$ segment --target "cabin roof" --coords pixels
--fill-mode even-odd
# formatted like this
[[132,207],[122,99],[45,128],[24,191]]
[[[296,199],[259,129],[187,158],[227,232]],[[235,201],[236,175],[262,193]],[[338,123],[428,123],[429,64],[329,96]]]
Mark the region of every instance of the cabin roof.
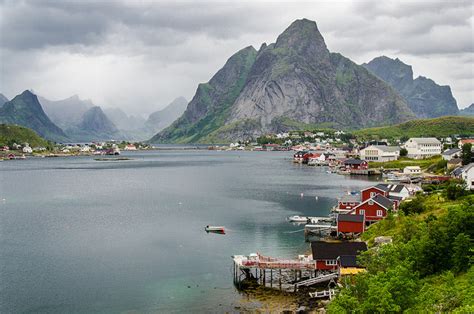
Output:
[[364,215],[345,214],[344,214],[338,214],[337,220],[339,221],[348,222],[364,222]]
[[375,202],[381,205],[387,209],[389,209],[393,207],[393,203],[391,200],[384,196],[378,194],[372,198],[374,202]]
[[344,161],[344,164],[348,164],[359,165],[363,163],[365,163],[365,161],[364,160],[356,159],[348,159]]
[[312,254],[314,260],[327,259],[336,259],[341,256],[356,256],[360,252],[367,250],[367,246],[365,242],[334,242],[316,241],[311,243]]
[[355,255],[343,255],[341,256],[340,257],[340,263],[341,267],[356,267],[361,266],[357,263],[357,259]]
[[340,202],[351,203],[357,203],[361,201],[360,199],[360,195],[346,194],[347,195],[343,195],[339,200]]
[[443,152],[442,155],[448,156],[451,155],[461,152],[461,149],[457,148],[452,148],[450,149],[449,149]]

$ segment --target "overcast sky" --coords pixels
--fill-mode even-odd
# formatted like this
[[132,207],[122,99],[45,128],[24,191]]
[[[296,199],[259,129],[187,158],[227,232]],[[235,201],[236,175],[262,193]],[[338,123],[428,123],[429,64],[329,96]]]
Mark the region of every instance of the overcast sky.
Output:
[[421,75],[431,78],[441,85],[450,85],[460,108],[465,107],[474,101],[474,7],[471,1],[382,1],[378,0],[286,2],[252,1],[237,4],[237,1],[200,2],[130,1],[44,1],[0,0],[0,58],[1,64],[0,91],[10,98],[26,89],[32,89],[38,94],[53,100],[65,98],[75,94],[104,107],[118,107],[132,114],[147,114],[163,107],[178,96],[184,96],[190,101],[199,82],[207,82],[234,52],[251,44],[258,50],[262,42],[271,43],[295,19],[306,18],[316,21],[329,49],[334,52],[339,52],[360,64],[380,55],[396,57],[413,66],[415,76]]

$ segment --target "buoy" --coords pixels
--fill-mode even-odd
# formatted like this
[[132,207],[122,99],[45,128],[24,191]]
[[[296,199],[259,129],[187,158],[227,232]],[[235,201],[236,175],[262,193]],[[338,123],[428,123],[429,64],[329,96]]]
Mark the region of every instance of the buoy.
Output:
[[301,198],[304,197],[304,193],[302,193],[300,194]]
[[315,199],[318,200],[318,196],[315,196]]

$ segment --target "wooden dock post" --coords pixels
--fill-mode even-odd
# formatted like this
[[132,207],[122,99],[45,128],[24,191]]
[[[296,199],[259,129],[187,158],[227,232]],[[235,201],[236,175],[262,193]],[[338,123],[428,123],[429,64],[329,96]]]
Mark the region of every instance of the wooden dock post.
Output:
[[279,288],[281,292],[282,289],[282,272],[280,268],[279,270]]
[[273,285],[273,271],[274,270],[270,269],[270,286],[272,289]]
[[263,285],[265,288],[266,284],[266,269],[263,269]]

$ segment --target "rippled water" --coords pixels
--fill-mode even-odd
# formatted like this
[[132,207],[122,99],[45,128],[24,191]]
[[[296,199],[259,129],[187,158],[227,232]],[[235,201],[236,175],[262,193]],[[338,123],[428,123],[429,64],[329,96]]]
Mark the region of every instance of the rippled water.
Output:
[[[309,250],[300,228],[285,221],[286,216],[297,214],[318,216],[327,214],[337,197],[346,191],[369,185],[367,181],[326,173],[324,169],[295,165],[290,160],[291,153],[279,152],[157,151],[124,154],[133,159],[126,161],[96,161],[91,157],[29,159],[0,162],[0,312],[112,313],[129,311],[148,312],[219,312],[233,309],[241,297],[232,285],[231,255],[255,252],[282,257],[294,257]],[[206,234],[203,229],[207,225],[226,225],[227,235]]]

